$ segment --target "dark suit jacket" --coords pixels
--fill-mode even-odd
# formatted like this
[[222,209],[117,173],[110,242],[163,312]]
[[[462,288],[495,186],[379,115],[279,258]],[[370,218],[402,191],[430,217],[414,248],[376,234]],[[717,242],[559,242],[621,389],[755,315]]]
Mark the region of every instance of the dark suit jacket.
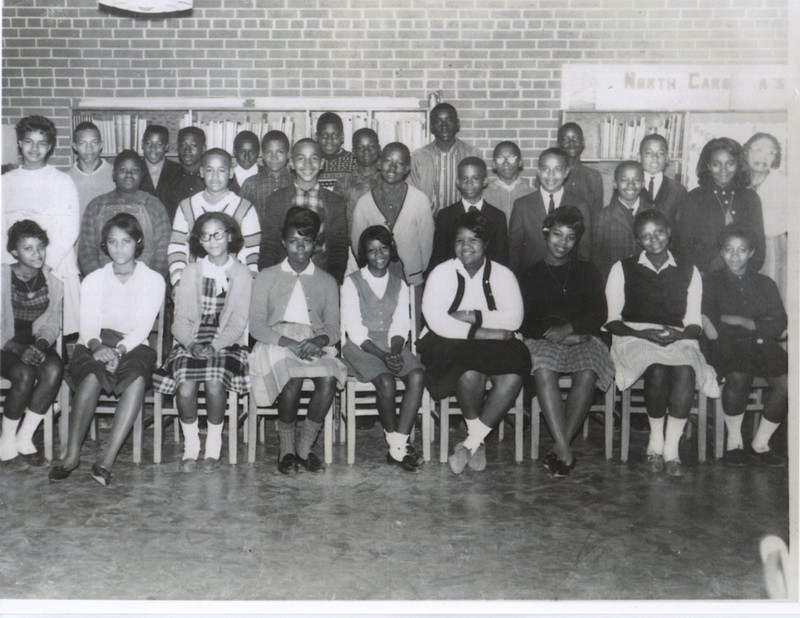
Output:
[[[454,246],[454,239],[456,231],[456,219],[465,213],[463,202],[459,201],[441,210],[436,217],[432,256],[428,268],[428,273],[437,265],[447,260],[455,257]],[[505,213],[484,201],[481,211],[482,215],[489,221],[492,227],[492,232],[486,253],[487,258],[508,267],[508,243],[507,222]]]
[[158,198],[165,207],[168,214],[170,223],[174,222],[174,217],[178,207],[178,202],[176,190],[182,176],[182,170],[181,165],[166,158],[159,178],[157,187],[154,186],[147,165],[146,161],[142,159],[142,179],[140,190],[144,191]]
[[[633,224],[634,218],[629,209],[620,202],[615,192],[609,205],[596,217],[593,232],[594,245],[592,254],[595,264],[603,276],[603,282],[607,279],[610,269],[616,261],[639,254],[641,250],[633,233]],[[645,200],[646,191],[643,191],[640,197],[639,211],[651,208],[651,204]]]
[[675,180],[664,176],[663,181],[655,197],[649,195],[646,185],[642,192],[641,197],[647,199],[650,204],[662,211],[667,215],[672,232],[673,240],[675,244],[677,232],[678,214],[681,207],[687,196],[687,192],[684,186]]
[[[346,209],[345,201],[336,193],[320,188],[320,198],[323,203],[325,215],[323,221],[325,239],[323,252],[315,253],[312,259],[315,265],[329,273],[341,284],[345,273],[348,257],[348,243]],[[261,240],[258,267],[259,271],[282,262],[287,257],[281,241],[281,230],[286,214],[291,207],[295,192],[295,184],[271,193],[262,207],[256,206],[261,228]]]
[[[509,268],[518,275],[545,257],[547,251],[541,227],[546,216],[546,208],[539,190],[516,200],[513,205],[509,228]],[[589,204],[579,196],[566,189],[560,205],[570,205],[579,209],[584,218],[585,232],[575,250],[578,257],[586,261],[591,261],[592,245],[592,217]]]
[[566,179],[564,185],[565,190],[577,195],[585,200],[589,204],[591,215],[596,216],[602,211],[605,204],[603,197],[604,190],[602,173],[579,162],[574,165]]

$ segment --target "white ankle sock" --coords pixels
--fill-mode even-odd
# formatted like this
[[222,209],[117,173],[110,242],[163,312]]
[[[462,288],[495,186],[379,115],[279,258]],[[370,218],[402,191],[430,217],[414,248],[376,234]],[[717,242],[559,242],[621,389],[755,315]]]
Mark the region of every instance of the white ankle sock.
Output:
[[36,453],[37,451],[32,441],[33,436],[44,416],[31,411],[30,409],[26,409],[24,413],[24,417],[16,435],[16,447],[19,454],[27,455]]
[[219,459],[221,450],[222,440],[222,435],[223,423],[217,424],[216,425],[209,422],[207,424],[207,434],[205,443],[204,458],[207,459]]
[[484,424],[479,418],[473,419],[465,419],[468,429],[468,433],[467,437],[464,441],[464,447],[474,453],[477,448],[482,444],[486,436],[490,433],[492,428]]
[[725,426],[728,432],[726,443],[726,450],[741,449],[743,448],[743,440],[741,432],[744,417],[744,413],[736,416],[724,415]]
[[669,416],[666,423],[666,437],[664,442],[663,455],[664,462],[679,460],[679,441],[682,435],[687,419],[679,419]]
[[198,423],[197,418],[193,422],[187,423],[180,421],[184,437],[184,451],[182,459],[198,459],[200,450],[200,443]]
[[7,461],[15,458],[18,454],[16,446],[16,433],[20,420],[13,420],[9,419],[3,415],[2,422],[2,431],[0,434],[0,461]]
[[648,419],[650,428],[650,435],[647,449],[647,453],[654,453],[662,456],[664,448],[664,433],[665,417],[657,418],[653,418],[648,415]]
[[759,426],[751,444],[753,450],[760,453],[769,451],[769,440],[779,426],[779,424],[769,421],[762,416]]
[[400,434],[397,432],[385,432],[386,439],[390,454],[396,461],[401,461],[405,455],[405,448],[409,436]]

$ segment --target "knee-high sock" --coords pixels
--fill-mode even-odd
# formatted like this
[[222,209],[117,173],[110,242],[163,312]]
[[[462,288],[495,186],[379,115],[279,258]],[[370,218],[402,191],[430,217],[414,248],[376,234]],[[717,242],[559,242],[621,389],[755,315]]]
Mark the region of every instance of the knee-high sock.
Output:
[[18,453],[26,455],[36,453],[36,449],[32,442],[32,438],[36,430],[43,419],[44,415],[36,413],[26,408],[22,422],[16,435],[16,446]]
[[679,459],[679,441],[684,429],[687,419],[679,419],[669,416],[666,423],[666,435],[663,452],[664,462]]
[[204,457],[206,459],[219,459],[222,442],[222,435],[223,423],[215,424],[208,422],[207,425],[207,435],[205,444]]
[[180,422],[184,437],[184,451],[182,459],[192,459],[196,460],[199,456],[200,448],[200,443],[198,423],[197,418],[193,422],[189,423],[180,420]]
[[649,440],[647,450],[648,453],[654,453],[662,456],[664,448],[664,433],[665,417],[657,418],[653,418],[648,415],[650,430]]
[[741,432],[744,416],[744,414],[734,416],[724,415],[724,420],[728,435],[726,441],[726,450],[740,449],[743,448],[743,440]]
[[762,416],[760,423],[755,436],[751,444],[752,448],[757,452],[765,452],[769,450],[769,440],[779,426],[779,424],[769,421]]

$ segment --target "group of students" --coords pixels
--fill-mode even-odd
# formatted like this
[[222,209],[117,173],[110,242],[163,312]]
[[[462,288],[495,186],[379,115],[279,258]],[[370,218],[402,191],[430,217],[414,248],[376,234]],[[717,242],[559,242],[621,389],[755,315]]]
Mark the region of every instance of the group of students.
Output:
[[[333,112],[320,115],[315,138],[291,143],[281,132],[238,134],[232,155],[221,149],[206,150],[203,131],[191,126],[178,132],[179,164],[166,159],[170,136],[165,128],[151,124],[144,134],[141,157],[131,149],[118,154],[111,169],[103,160],[99,130],[90,123],[79,123],[72,136],[77,162],[67,175],[45,164],[55,145],[55,126],[44,117],[24,117],[16,127],[22,166],[3,176],[3,221],[11,263],[3,264],[2,375],[12,383],[3,408],[0,461],[43,465],[31,437],[57,393],[65,367],[53,346],[60,331],[79,334],[65,374],[74,392],[65,457],[50,468],[50,480],[65,480],[80,463],[80,451],[102,390],[120,396],[110,435],[90,474],[102,485],[111,483],[113,463],[150,387],[175,397],[185,441],[180,470],[218,469],[227,392],[252,393],[259,406],[277,405],[278,469],[284,474],[325,469],[312,448],[337,390],[349,375],[374,385],[390,463],[414,472],[422,462],[408,439],[426,387],[436,400],[456,394],[468,433],[447,460],[455,473],[486,468],[484,438],[501,421],[530,375],[555,444],[542,463],[554,477],[567,476],[576,464],[570,444],[586,416],[597,388],[606,390],[614,379],[623,390],[643,377],[650,432],[646,456],[649,470],[682,476],[678,447],[697,387],[710,397],[722,396],[728,434],[726,460],[743,466],[748,456],[773,466],[784,463],[769,447],[769,439],[787,412],[787,357],[778,341],[785,335],[786,315],[777,283],[757,272],[770,254],[774,278],[785,277],[786,229],[765,237],[761,200],[749,184],[763,183],[780,162],[780,145],[774,137],[759,133],[743,147],[727,137],[709,141],[697,165],[699,187],[689,193],[666,175],[667,142],[655,133],[642,139],[639,161],[624,161],[615,169],[613,198],[604,206],[601,175],[580,163],[584,134],[573,122],[559,128],[558,145],[538,156],[536,189],[521,177],[522,153],[514,142],[500,142],[493,151],[494,179],[476,150],[459,139],[458,113],[450,104],[439,104],[429,113],[433,142],[413,153],[397,141],[381,148],[375,131],[362,128],[352,136],[353,154],[344,149],[343,121]],[[740,428],[753,376],[765,376],[771,388],[760,425],[746,450]],[[173,343],[164,367],[157,368],[148,335],[163,304]],[[204,383],[207,428],[202,460],[197,404],[199,383]],[[296,427],[301,387],[307,377],[314,385],[305,422]],[[425,319],[415,354],[409,349],[410,310]],[[394,397],[398,377],[406,384],[398,415]],[[573,379],[565,402],[558,387],[563,373]],[[342,323],[347,337],[337,353]]]

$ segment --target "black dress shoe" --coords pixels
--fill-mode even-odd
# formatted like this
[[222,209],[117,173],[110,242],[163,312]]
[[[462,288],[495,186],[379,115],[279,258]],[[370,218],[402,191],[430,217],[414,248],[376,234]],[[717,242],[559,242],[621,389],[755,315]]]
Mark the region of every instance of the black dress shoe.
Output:
[[577,460],[573,457],[572,463],[568,465],[564,461],[560,460],[556,460],[552,472],[553,478],[563,478],[569,475],[572,469],[574,469]]
[[401,461],[395,459],[387,452],[386,460],[388,464],[397,466],[406,471],[411,472],[416,472],[420,470],[420,461],[410,454],[406,454]]
[[317,473],[321,472],[325,470],[325,466],[321,460],[312,452],[309,452],[307,460],[296,455],[295,457],[298,464],[305,468],[308,472]]
[[77,468],[68,468],[62,465],[56,465],[51,468],[48,476],[49,480],[57,482],[64,480],[69,477],[72,472]]
[[288,475],[297,472],[297,460],[294,454],[290,453],[285,455],[282,459],[279,459],[278,464],[278,470],[280,473]]
[[550,452],[542,459],[542,464],[545,469],[552,474],[555,468],[558,458],[555,452]]
[[93,479],[101,485],[105,487],[109,486],[113,477],[113,473],[99,462],[96,462],[92,467],[90,474]]

